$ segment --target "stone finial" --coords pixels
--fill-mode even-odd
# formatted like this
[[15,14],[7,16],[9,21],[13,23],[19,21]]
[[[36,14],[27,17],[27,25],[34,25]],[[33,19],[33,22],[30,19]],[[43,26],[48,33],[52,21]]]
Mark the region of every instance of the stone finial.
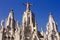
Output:
[[52,12],[50,12],[49,18],[49,22],[50,22],[54,21],[54,17],[52,16]]
[[4,20],[1,21],[1,26],[4,27]]
[[20,28],[19,29],[20,26],[18,20],[16,23],[16,30],[17,32]]
[[41,34],[43,37],[44,33],[43,28],[41,26]]
[[13,19],[14,18],[14,14],[13,10],[11,10],[8,17],[9,18]]
[[19,22],[17,20],[16,25],[18,28],[19,26]]

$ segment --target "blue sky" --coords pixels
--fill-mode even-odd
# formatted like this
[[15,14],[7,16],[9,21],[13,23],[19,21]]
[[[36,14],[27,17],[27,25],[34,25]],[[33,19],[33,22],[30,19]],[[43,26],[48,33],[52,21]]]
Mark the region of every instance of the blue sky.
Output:
[[6,19],[8,16],[10,10],[13,9],[14,11],[14,15],[16,20],[18,20],[21,24],[22,16],[26,8],[27,7],[23,5],[23,3],[27,3],[28,2],[32,4],[31,9],[31,11],[35,14],[35,18],[37,22],[38,26],[38,28],[39,32],[42,26],[45,31],[46,29],[46,24],[47,24],[50,12],[51,11],[52,11],[52,15],[53,15],[56,22],[57,22],[58,28],[59,33],[60,31],[60,0],[0,0],[0,22],[2,19]]

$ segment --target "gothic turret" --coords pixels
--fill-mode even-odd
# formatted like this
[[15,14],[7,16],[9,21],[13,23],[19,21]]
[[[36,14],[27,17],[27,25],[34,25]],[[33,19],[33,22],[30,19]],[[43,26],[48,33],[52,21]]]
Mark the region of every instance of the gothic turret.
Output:
[[13,10],[11,10],[8,17],[6,21],[6,27],[11,27],[11,28],[15,26],[14,14]]
[[58,30],[57,29],[57,25],[54,19],[54,17],[53,17],[51,12],[50,11],[49,20],[47,26],[48,26],[47,29],[48,30],[52,31],[53,30],[57,32]]
[[46,32],[48,36],[48,40],[59,40],[59,36],[58,32],[57,25],[55,21],[53,16],[52,15],[50,11],[49,20],[46,27],[47,27],[47,32]]

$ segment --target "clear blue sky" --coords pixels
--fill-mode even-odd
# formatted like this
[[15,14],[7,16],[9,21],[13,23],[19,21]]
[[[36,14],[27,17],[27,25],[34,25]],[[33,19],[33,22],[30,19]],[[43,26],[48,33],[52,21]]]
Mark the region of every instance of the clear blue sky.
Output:
[[0,0],[0,22],[2,19],[6,19],[8,16],[10,10],[13,9],[14,11],[15,19],[19,21],[21,23],[23,13],[24,13],[26,7],[21,4],[26,3],[28,2],[32,4],[31,9],[34,14],[35,14],[35,18],[37,22],[38,26],[38,28],[39,32],[42,26],[45,31],[46,29],[45,30],[46,26],[46,25],[48,21],[50,11],[52,11],[52,13],[56,22],[57,22],[58,26],[59,33],[60,31],[60,0]]

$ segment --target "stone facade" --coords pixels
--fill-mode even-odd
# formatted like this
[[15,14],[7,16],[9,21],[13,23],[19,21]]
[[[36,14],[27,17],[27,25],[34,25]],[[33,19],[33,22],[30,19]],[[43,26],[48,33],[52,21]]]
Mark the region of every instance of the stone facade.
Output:
[[59,37],[60,33],[58,31],[56,22],[55,21],[51,13],[50,12],[49,20],[46,26],[47,30],[46,33],[44,32],[42,28],[41,27],[41,32],[38,31],[37,26],[37,25],[34,14],[33,13],[30,9],[31,4],[27,4],[29,3],[25,4],[27,6],[26,10],[23,15],[22,20],[22,25],[18,24],[20,23],[14,19],[14,13],[12,9],[9,13],[9,14],[8,18],[6,20],[2,20],[1,22],[0,33],[0,40],[60,40],[59,38],[60,36]]

